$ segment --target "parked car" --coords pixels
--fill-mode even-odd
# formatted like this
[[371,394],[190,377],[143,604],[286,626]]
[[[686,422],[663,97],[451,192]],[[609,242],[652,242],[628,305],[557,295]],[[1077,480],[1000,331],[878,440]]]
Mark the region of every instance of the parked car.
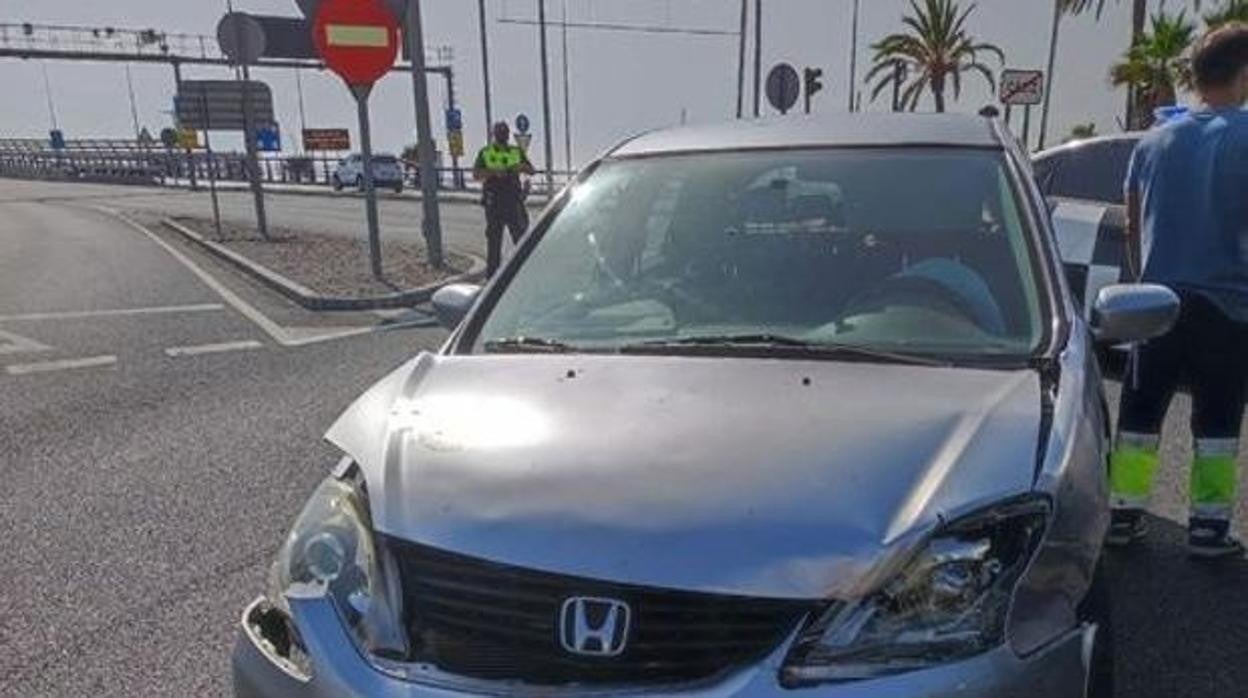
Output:
[[1143,134],[1139,131],[1072,142],[1034,155],[1033,166],[1041,191],[1050,203],[1056,235],[1068,282],[1085,317],[1090,313],[1099,292],[1104,287],[1125,281],[1125,222],[1124,184],[1132,153]]
[[[398,159],[391,155],[380,154],[372,157],[374,184],[376,188],[391,188],[396,193],[402,193],[404,185],[404,174]],[[331,184],[335,191],[339,191],[348,186],[354,187],[362,191],[364,187],[364,171],[362,154],[353,154],[339,161],[331,176]]]
[[452,333],[441,350],[412,358],[361,396],[326,434],[343,456],[300,513],[274,561],[267,592],[245,609],[233,660],[236,693],[241,697],[320,696],[598,695],[1030,698],[1112,695],[1112,618],[1099,561],[1108,520],[1106,463],[1110,423],[1092,343],[1142,339],[1166,331],[1178,310],[1175,294],[1157,286],[1111,286],[1099,294],[1096,326],[1082,320],[1063,281],[1046,211],[1022,153],[996,121],[971,117],[862,114],[675,129],[638,136],[594,163],[549,207],[490,286],[449,285],[434,296],[435,309]]

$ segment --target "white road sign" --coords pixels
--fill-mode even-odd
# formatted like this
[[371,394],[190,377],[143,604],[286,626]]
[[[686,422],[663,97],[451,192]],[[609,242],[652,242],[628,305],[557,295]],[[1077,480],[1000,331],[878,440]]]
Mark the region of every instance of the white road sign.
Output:
[[1004,70],[1000,79],[1000,100],[1003,105],[1033,105],[1040,104],[1043,100],[1044,86],[1044,71],[1032,70]]

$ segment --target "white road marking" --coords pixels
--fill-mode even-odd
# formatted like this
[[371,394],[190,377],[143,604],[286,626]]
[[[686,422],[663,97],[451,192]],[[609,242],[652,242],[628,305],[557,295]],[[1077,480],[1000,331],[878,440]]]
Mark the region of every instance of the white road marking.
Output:
[[244,340],[240,341],[191,346],[179,347],[172,347],[165,349],[165,354],[171,357],[192,356],[263,348],[264,344],[255,340]]
[[24,353],[48,351],[52,348],[29,338],[0,330],[0,355],[8,355],[20,353]]
[[361,327],[327,327],[323,328],[283,327],[274,322],[210,275],[184,254],[139,223],[117,210],[95,205],[94,209],[118,219],[144,235],[162,248],[194,274],[228,304],[265,332],[274,342],[284,347],[298,347],[395,329],[387,326]]
[[101,367],[113,367],[117,362],[117,357],[112,355],[84,358],[22,364],[9,365],[4,368],[9,375],[22,375]]
[[224,306],[216,303],[173,306],[147,307],[123,309],[112,309],[88,311],[64,311],[7,315],[0,315],[0,322],[11,321],[32,321],[95,318],[100,317],[136,316],[149,315],[193,313],[219,311],[224,310]]
[[162,248],[194,274],[206,285],[219,295],[223,300],[256,325],[278,343],[284,346],[288,346],[288,338],[284,329],[269,319],[197,265],[185,255],[153,233],[144,226],[118,211],[104,207],[95,207],[100,211],[115,217],[144,235]]

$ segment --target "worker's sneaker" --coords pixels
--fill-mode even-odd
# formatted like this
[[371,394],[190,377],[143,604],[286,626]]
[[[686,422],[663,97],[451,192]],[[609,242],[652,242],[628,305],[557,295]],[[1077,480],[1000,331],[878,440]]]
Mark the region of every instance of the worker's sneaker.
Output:
[[1242,556],[1245,551],[1244,545],[1230,533],[1230,525],[1228,521],[1212,519],[1193,519],[1189,523],[1189,535],[1188,548],[1190,557],[1202,559],[1213,559]]
[[1147,530],[1143,511],[1134,509],[1114,509],[1111,514],[1111,521],[1109,531],[1106,538],[1106,543],[1111,546],[1125,546],[1141,538],[1146,534]]

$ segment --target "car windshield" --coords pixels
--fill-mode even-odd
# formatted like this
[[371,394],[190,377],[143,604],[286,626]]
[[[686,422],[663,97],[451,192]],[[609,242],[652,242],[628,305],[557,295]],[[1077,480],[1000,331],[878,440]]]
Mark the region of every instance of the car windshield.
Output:
[[394,156],[384,155],[374,156],[373,162],[378,165],[384,165],[389,166],[397,164],[397,160]]
[[567,194],[567,201],[492,305],[475,339],[478,351],[514,347],[599,351],[653,347],[762,345],[815,348],[848,347],[940,356],[1031,354],[1041,340],[1044,324],[1031,248],[1003,154],[989,149],[891,149],[749,151],[609,160]]

